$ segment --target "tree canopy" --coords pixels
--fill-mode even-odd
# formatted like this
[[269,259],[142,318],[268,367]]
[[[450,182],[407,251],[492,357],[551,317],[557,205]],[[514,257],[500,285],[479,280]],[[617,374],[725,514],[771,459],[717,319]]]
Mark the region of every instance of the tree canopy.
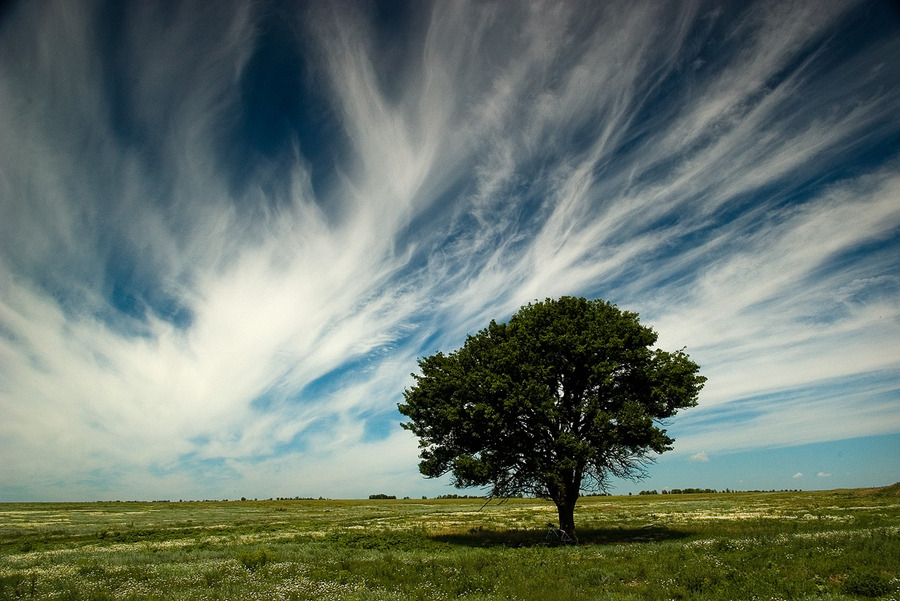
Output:
[[652,348],[658,336],[651,328],[640,325],[637,314],[621,310],[606,301],[564,297],[526,304],[505,323],[492,322],[450,354],[439,352],[418,361],[421,374],[413,374],[416,383],[406,390],[398,410],[410,420],[401,426],[420,437],[420,472],[429,478],[451,473],[455,487],[491,486],[490,495],[498,497],[528,494],[552,500],[558,508],[560,528],[574,537],[574,507],[582,491],[606,491],[610,477],[638,479],[653,456],[671,449],[674,440],[668,436],[661,421],[694,404],[705,380],[683,349],[672,352]]

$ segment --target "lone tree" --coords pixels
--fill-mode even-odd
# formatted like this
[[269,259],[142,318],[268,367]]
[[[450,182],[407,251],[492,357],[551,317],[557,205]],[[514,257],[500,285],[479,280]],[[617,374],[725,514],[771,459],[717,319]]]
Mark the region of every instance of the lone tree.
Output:
[[468,338],[463,347],[447,355],[441,352],[419,360],[421,375],[413,374],[416,384],[406,390],[399,411],[411,420],[401,426],[420,437],[420,472],[429,478],[451,473],[456,488],[491,485],[490,496],[507,497],[523,493],[551,500],[557,505],[560,529],[575,539],[574,508],[582,491],[607,491],[610,476],[636,480],[645,476],[644,466],[653,459],[650,454],[671,451],[673,440],[659,422],[694,404],[706,378],[697,374],[699,367],[681,350],[669,352],[651,348],[658,336],[652,329],[640,324],[636,313],[622,311],[605,301],[564,297],[525,305],[505,325],[492,321],[487,328]]

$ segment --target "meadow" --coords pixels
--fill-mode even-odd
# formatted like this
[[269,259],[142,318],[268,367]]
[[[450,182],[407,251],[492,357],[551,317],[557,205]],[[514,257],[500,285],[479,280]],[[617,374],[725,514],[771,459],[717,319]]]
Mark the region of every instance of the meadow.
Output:
[[124,600],[133,599],[284,599],[431,600],[435,599],[648,600],[693,599],[900,599],[900,485],[882,489],[594,497],[582,498],[575,513],[581,545],[559,546],[546,541],[547,523],[556,520],[553,504],[530,498],[485,505],[480,499],[319,501],[140,502],[41,504],[0,504],[0,599]]

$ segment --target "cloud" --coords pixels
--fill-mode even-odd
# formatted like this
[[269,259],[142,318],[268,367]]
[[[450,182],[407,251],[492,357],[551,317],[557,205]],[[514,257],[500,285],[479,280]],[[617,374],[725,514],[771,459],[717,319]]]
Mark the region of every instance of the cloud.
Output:
[[794,479],[799,479],[804,477],[804,474],[800,472],[796,472],[792,477]]
[[[736,394],[728,402],[702,404],[679,417],[668,431],[676,438],[674,454],[687,454],[682,449],[702,447],[717,453],[763,448],[795,446],[829,440],[840,440],[876,434],[890,434],[900,427],[900,418],[893,409],[898,378],[894,372],[887,370],[881,372],[863,373],[855,376],[821,380],[813,384],[772,390],[767,388],[747,397]],[[831,415],[853,415],[853,420],[834,420]],[[810,411],[815,405],[819,411]]]
[[706,452],[700,452],[690,456],[689,460],[693,462],[709,462],[709,458]]
[[817,477],[822,478],[826,478],[831,476],[832,475],[831,473],[819,472],[818,474],[817,472]]
[[17,4],[0,23],[0,407],[1,480],[41,497],[83,481],[86,499],[106,481],[142,491],[140,481],[175,489],[200,480],[215,497],[237,480],[263,489],[294,473],[321,488],[355,494],[340,474],[402,479],[415,470],[416,446],[400,435],[396,405],[419,356],[457,347],[466,336],[534,299],[567,294],[602,296],[638,313],[659,332],[662,348],[687,348],[709,379],[699,406],[675,420],[676,448],[717,453],[900,431],[892,396],[900,377],[900,273],[896,264],[900,185],[895,140],[900,41],[890,33],[873,34],[852,48],[833,46],[836,30],[861,6],[851,2],[736,8],[638,3],[625,12],[599,3],[423,3],[391,31],[359,3],[298,8],[235,0],[217,8],[184,1],[170,14],[142,5],[111,14],[82,3]]

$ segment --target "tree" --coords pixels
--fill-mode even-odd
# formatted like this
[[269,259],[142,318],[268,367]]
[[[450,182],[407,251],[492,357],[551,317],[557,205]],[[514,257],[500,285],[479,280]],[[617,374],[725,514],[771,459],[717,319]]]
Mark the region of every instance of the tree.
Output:
[[404,401],[397,407],[410,421],[401,426],[419,436],[421,474],[435,478],[451,472],[455,487],[491,486],[491,497],[508,497],[522,493],[552,500],[558,509],[559,527],[575,539],[574,508],[582,491],[607,491],[610,477],[640,479],[652,455],[671,450],[674,441],[660,425],[680,409],[694,406],[705,379],[683,349],[673,352],[652,349],[658,334],[639,323],[638,316],[601,300],[566,297],[525,305],[506,323],[491,323],[450,355],[439,352],[417,361],[422,374],[412,374],[416,383],[404,391]]

